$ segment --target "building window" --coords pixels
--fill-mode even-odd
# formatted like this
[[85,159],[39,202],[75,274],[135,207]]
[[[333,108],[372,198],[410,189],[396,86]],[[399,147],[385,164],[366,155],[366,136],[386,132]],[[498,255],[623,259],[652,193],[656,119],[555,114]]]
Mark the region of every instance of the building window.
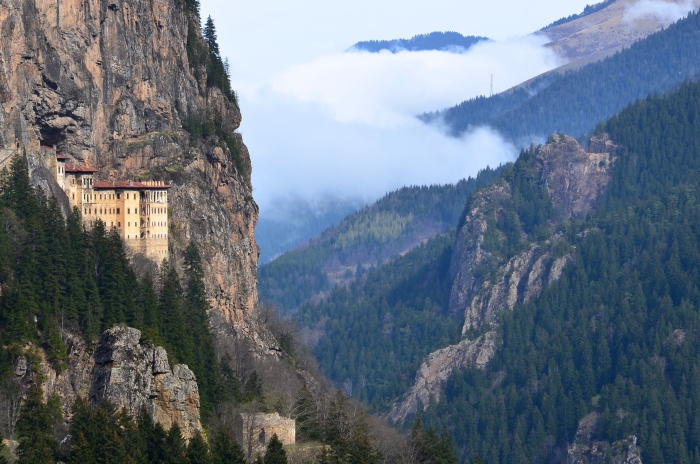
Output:
[[116,212],[117,210],[117,214],[120,214],[120,208],[117,208]]
[[75,200],[75,195],[73,192],[72,197],[72,199]]

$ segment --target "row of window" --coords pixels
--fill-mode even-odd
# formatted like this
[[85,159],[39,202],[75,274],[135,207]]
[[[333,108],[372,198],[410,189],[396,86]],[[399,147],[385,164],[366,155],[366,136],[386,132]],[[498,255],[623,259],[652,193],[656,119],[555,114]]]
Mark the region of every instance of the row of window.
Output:
[[[100,209],[94,208],[94,214],[120,214],[120,208],[112,209],[110,209],[104,208],[104,211],[101,207]],[[85,208],[84,214],[93,214],[93,208]]]

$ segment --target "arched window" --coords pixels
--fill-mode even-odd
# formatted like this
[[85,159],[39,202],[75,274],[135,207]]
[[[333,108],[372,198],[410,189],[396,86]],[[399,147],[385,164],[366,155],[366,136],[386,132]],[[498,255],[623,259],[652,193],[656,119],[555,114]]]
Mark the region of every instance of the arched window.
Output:
[[265,439],[266,437],[265,430],[266,429],[262,428],[259,434],[259,435],[258,439],[260,444],[265,444]]

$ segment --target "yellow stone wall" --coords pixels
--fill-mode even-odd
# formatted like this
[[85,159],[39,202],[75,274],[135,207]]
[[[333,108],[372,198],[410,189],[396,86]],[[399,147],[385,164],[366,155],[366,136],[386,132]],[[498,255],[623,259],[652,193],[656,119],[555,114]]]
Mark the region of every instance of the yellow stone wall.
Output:
[[84,223],[90,227],[98,219],[105,223],[107,229],[116,228],[129,250],[135,253],[141,253],[154,260],[159,264],[164,259],[168,259],[168,194],[166,185],[155,181],[126,183],[121,181],[112,188],[103,186],[96,187],[92,172],[66,172],[66,163],[60,160],[50,167],[57,180],[67,194],[71,207],[78,207],[81,212]]

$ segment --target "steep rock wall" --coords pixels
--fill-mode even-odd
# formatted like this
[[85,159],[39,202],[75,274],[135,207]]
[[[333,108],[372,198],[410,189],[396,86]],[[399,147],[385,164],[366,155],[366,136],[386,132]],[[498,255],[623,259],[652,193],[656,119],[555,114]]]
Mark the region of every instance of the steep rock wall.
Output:
[[[464,332],[485,323],[494,323],[498,314],[505,308],[512,309],[517,302],[526,302],[540,294],[544,279],[550,283],[557,279],[569,257],[553,257],[552,250],[561,237],[554,235],[542,242],[534,242],[526,249],[505,261],[483,249],[483,243],[488,227],[487,215],[497,215],[502,214],[497,205],[512,196],[512,188],[505,180],[501,179],[477,194],[466,216],[464,226],[459,232],[451,259],[450,272],[454,278],[449,305],[451,314],[465,314]],[[556,136],[546,145],[541,148],[532,163],[559,214],[558,221],[570,218],[583,219],[594,206],[597,197],[608,184],[613,160],[610,154],[614,146],[605,135],[597,136],[590,142],[591,149],[606,150],[600,153],[585,152],[571,136]]]
[[[275,341],[252,321],[257,302],[256,277],[258,250],[253,234],[259,211],[252,197],[250,157],[241,137],[233,132],[241,125],[241,111],[216,88],[205,88],[196,79],[187,59],[188,19],[181,0],[1,0],[0,7],[0,150],[4,161],[14,149],[26,153],[31,168],[42,164],[30,161],[40,156],[40,145],[50,145],[79,162],[98,168],[98,180],[154,178],[171,182],[171,256],[180,262],[183,249],[191,239],[202,245],[207,293],[212,304],[211,318],[215,333],[230,336],[248,335],[262,352],[275,352]],[[235,145],[234,153],[213,135],[203,141],[193,140],[181,126],[187,117],[211,119],[216,115],[218,128],[229,134]],[[32,180],[49,191],[56,190],[45,174],[33,169]]]
[[180,427],[183,437],[187,439],[202,431],[199,408],[199,394],[195,376],[187,366],[179,364],[170,369],[166,351],[161,347],[155,347],[149,343],[142,341],[140,331],[130,327],[117,326],[103,332],[94,354],[94,365],[90,387],[89,398],[92,405],[97,406],[103,401],[108,401],[119,409],[124,408],[133,416],[137,416],[142,410],[146,410],[156,422],[161,424],[167,430],[176,424]]
[[[530,161],[541,183],[547,190],[557,214],[551,225],[552,234],[544,240],[530,242],[518,252],[506,259],[488,251],[484,244],[489,225],[489,219],[504,214],[503,206],[513,195],[513,186],[502,178],[478,192],[472,199],[462,227],[458,233],[451,260],[450,273],[454,279],[449,302],[450,312],[455,315],[464,314],[463,336],[485,324],[495,326],[502,311],[511,310],[519,303],[526,303],[540,295],[542,289],[558,280],[567,264],[572,261],[572,255],[556,249],[563,237],[555,232],[557,223],[570,218],[584,219],[595,205],[596,199],[605,189],[610,179],[614,146],[606,135],[595,136],[590,142],[588,153],[571,137],[557,134]],[[463,369],[468,366],[484,368],[495,353],[495,347],[498,342],[496,332],[491,331],[473,340],[465,338],[458,344],[449,346],[430,354],[417,373],[414,384],[402,398],[395,403],[389,416],[392,420],[401,422],[418,410],[421,403],[425,408],[431,399],[439,400],[441,388],[454,369]]]

